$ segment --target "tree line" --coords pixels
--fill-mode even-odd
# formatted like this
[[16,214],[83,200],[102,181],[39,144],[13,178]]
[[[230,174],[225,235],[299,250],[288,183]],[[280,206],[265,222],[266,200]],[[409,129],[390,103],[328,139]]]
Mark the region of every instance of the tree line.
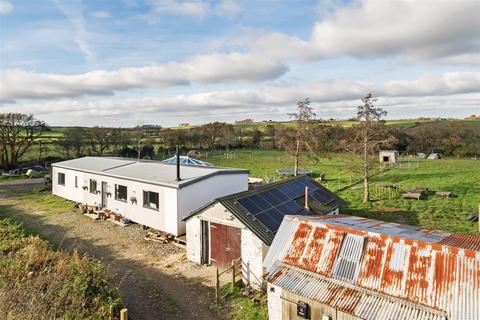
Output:
[[[344,127],[317,118],[311,107],[310,99],[300,100],[294,113],[289,114],[292,120],[289,124],[268,123],[261,126],[253,126],[252,122],[237,124],[214,122],[202,125],[173,129],[142,125],[127,129],[99,127],[87,128],[74,127],[62,129],[58,140],[49,142],[41,138],[48,133],[49,127],[42,121],[37,119],[32,115],[17,113],[0,113],[0,165],[4,168],[17,167],[21,158],[36,145],[40,161],[44,144],[54,145],[63,158],[72,158],[87,155],[101,156],[106,155],[139,158],[151,158],[156,153],[168,153],[173,151],[176,145],[180,145],[184,150],[224,150],[228,152],[233,148],[242,148],[255,149],[259,148],[284,150],[297,160],[300,153],[313,157],[322,157],[329,153],[344,152],[363,154],[371,155],[381,148],[390,148],[409,154],[438,152],[448,156],[473,156],[480,153],[480,130],[476,127],[454,122],[423,124],[411,127],[400,127],[388,126],[383,119],[386,113],[374,105],[378,102],[369,94],[363,100],[354,119],[354,126]],[[365,138],[371,141],[365,146]]]

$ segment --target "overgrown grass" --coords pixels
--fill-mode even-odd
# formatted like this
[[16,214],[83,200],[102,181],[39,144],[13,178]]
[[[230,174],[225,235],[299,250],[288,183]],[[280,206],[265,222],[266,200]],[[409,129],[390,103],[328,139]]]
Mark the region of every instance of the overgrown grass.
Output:
[[53,250],[46,241],[32,235],[26,236],[21,226],[6,219],[0,219],[0,314],[5,315],[7,319],[107,319],[111,305],[117,312],[121,305],[121,301],[118,290],[110,285],[105,266],[98,261],[88,257],[79,255],[76,251],[71,253]]
[[[317,161],[302,159],[300,166],[311,170],[315,173],[326,173],[327,181],[323,183],[330,189],[346,200],[346,205],[340,209],[345,213],[388,221],[404,223],[454,232],[466,232],[471,233],[478,232],[476,225],[468,220],[469,216],[480,206],[480,161],[460,159],[422,160],[417,161],[411,160],[403,162],[401,167],[390,168],[371,178],[371,186],[372,202],[367,204],[362,203],[362,194],[363,190],[359,184],[348,187],[351,182],[360,181],[360,175],[351,169],[361,160],[348,154],[339,154]],[[293,160],[285,152],[277,151],[254,150],[256,151],[237,151],[237,159],[228,159],[223,155],[206,158],[205,161],[221,166],[246,168],[251,170],[251,176],[263,178],[267,181],[283,178],[275,172],[281,168],[292,168]],[[452,192],[454,196],[449,199],[436,198],[433,191],[424,200],[401,199],[401,191],[390,200],[386,194],[375,196],[375,183],[386,182],[398,184],[403,191],[408,190],[417,185],[422,185],[434,191],[442,190]]]
[[230,315],[234,320],[268,320],[268,313],[265,293],[257,292],[248,296],[242,292],[242,287],[238,285],[233,285],[230,283],[221,288],[221,292],[227,302],[231,307],[232,311]]

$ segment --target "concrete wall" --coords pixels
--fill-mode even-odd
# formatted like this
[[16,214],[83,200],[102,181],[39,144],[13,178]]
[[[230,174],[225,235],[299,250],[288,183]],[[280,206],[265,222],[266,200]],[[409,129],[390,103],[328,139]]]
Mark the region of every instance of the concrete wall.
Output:
[[263,268],[262,264],[268,248],[263,242],[248,229],[225,208],[219,202],[214,205],[204,209],[201,213],[189,219],[186,224],[187,234],[187,258],[196,263],[201,263],[202,244],[201,227],[201,221],[205,221],[227,225],[241,229],[241,247],[242,269],[243,279],[244,283],[249,284],[253,287],[260,287],[262,283]]

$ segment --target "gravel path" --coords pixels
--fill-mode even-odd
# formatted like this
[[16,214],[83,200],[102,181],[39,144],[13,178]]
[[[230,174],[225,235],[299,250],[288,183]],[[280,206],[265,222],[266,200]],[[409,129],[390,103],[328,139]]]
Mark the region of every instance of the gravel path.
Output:
[[93,221],[81,215],[77,209],[67,208],[57,213],[45,212],[32,208],[32,204],[16,198],[14,194],[36,187],[42,181],[36,180],[13,180],[0,184],[0,216],[7,212],[14,212],[16,219],[24,223],[25,227],[38,233],[41,237],[66,250],[76,248],[80,251],[101,260],[107,265],[114,284],[119,287],[129,311],[130,318],[135,320],[146,319],[225,319],[212,308],[213,294],[212,287],[214,269],[195,265],[186,259],[184,250],[171,243],[167,244],[150,243],[142,239],[145,233],[138,224],[125,227],[118,226],[108,221]]

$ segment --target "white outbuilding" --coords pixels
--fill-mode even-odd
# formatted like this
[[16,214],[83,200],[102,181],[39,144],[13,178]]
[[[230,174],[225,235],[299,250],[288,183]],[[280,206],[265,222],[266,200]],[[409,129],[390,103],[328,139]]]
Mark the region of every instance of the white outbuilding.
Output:
[[170,233],[176,236],[185,234],[185,223],[181,220],[190,213],[216,198],[242,191],[248,190],[248,170],[240,169],[184,165],[167,164],[157,161],[101,157],[84,157],[52,164],[52,193],[72,201],[89,205],[96,205],[110,210],[134,222],[162,231]]
[[243,281],[252,286],[258,288],[262,286],[264,273],[263,262],[268,249],[285,215],[306,214],[316,215],[329,214],[338,214],[343,201],[333,193],[307,176],[298,176],[265,185],[261,187],[219,198],[200,208],[184,219],[187,223],[186,239],[187,243],[187,259],[199,264],[214,265],[221,268],[229,267],[233,260],[241,259]]
[[399,156],[399,152],[395,150],[381,150],[379,153],[379,162],[382,164],[387,165],[392,164],[396,164],[398,161]]

